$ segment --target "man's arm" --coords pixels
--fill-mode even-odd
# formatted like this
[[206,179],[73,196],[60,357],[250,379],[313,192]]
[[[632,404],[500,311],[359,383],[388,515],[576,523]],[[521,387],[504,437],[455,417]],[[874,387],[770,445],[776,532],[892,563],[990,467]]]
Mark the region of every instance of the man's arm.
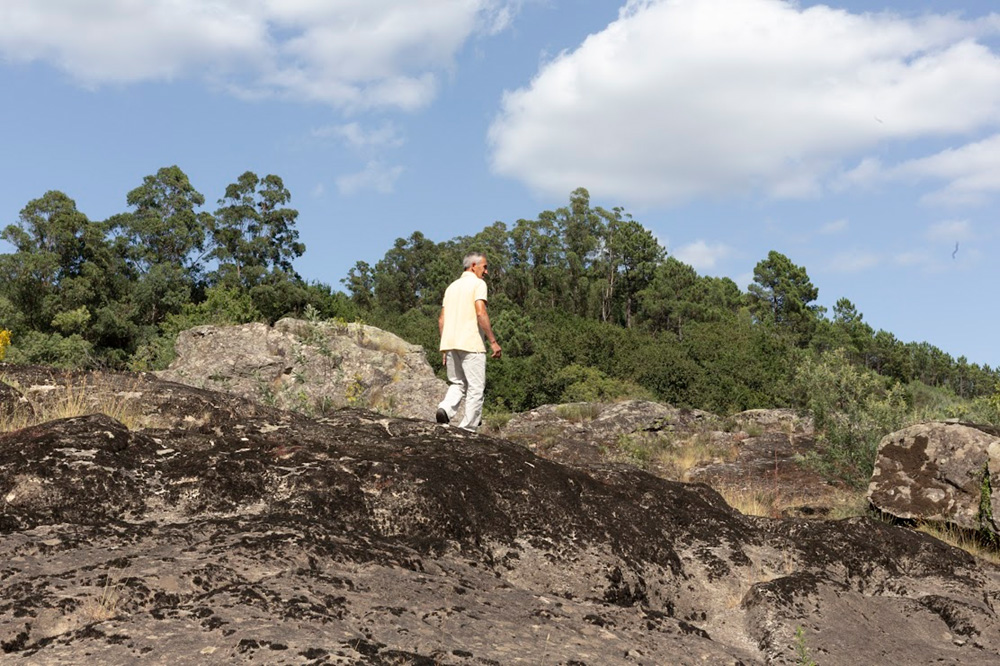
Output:
[[499,358],[501,355],[501,349],[492,330],[485,300],[475,300],[475,306],[477,321],[480,329],[487,337],[490,343],[492,350],[491,358]]
[[[444,326],[445,318],[444,308],[442,307],[440,312],[438,321],[439,329],[439,337],[443,334],[443,330]],[[442,365],[445,366],[446,364],[446,352],[442,350]]]

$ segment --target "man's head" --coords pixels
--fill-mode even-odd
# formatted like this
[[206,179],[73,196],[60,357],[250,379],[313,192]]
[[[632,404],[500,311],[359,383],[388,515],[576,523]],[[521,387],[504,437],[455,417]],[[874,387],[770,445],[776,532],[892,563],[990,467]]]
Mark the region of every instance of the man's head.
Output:
[[487,271],[488,264],[486,256],[481,253],[470,253],[464,257],[463,262],[464,270],[473,272],[478,278],[482,278]]

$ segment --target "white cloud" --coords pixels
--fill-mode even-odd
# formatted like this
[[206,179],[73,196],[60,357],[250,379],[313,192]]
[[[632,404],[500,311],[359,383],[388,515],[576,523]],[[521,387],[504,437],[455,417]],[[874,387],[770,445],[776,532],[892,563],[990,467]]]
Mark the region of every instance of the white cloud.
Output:
[[926,237],[933,242],[958,242],[968,240],[972,238],[972,228],[970,222],[963,220],[950,220],[937,223],[929,227],[926,233]]
[[366,190],[372,190],[383,194],[387,194],[392,192],[398,179],[405,170],[400,166],[387,166],[377,161],[372,161],[367,164],[365,169],[360,172],[339,177],[335,180],[340,194],[351,195]]
[[931,261],[931,257],[925,251],[907,251],[896,254],[893,258],[893,262],[897,265],[902,266],[914,266],[929,265]]
[[881,257],[877,254],[871,252],[859,251],[851,251],[839,253],[833,257],[830,263],[830,270],[842,273],[855,273],[864,271],[879,265],[882,261]]
[[693,267],[698,271],[704,271],[714,268],[717,262],[732,254],[732,248],[722,243],[709,244],[701,239],[677,249],[674,253],[675,258]]
[[849,227],[849,222],[845,219],[840,219],[823,225],[820,229],[820,234],[829,235],[841,234],[847,231]]
[[961,147],[948,149],[930,156],[905,162],[888,171],[885,178],[920,181],[925,180],[945,181],[945,185],[940,189],[927,195],[926,200],[933,203],[958,204],[978,204],[986,202],[989,196],[1000,192],[1000,134],[996,134],[980,141],[969,143]]
[[507,27],[521,0],[283,0],[90,0],[81,3],[75,0],[6,0],[0,4],[0,57],[12,61],[45,62],[65,71],[85,85],[171,79],[188,76],[203,76],[237,93],[251,97],[274,96],[321,102],[350,109],[387,106],[411,109],[426,105],[437,91],[437,71],[450,67],[460,47],[475,33],[490,34]]
[[390,122],[386,122],[374,129],[365,129],[359,122],[321,127],[313,130],[312,135],[318,138],[337,138],[355,150],[364,151],[374,149],[395,148],[403,145],[404,141],[395,125]]
[[[781,0],[630,0],[613,24],[542,66],[530,85],[507,92],[489,133],[494,172],[521,180],[536,190],[559,196],[581,185],[635,205],[675,203],[697,197],[757,193],[778,197],[815,196],[847,162],[857,163],[879,144],[970,133],[996,123],[1000,115],[1000,58],[977,39],[1000,32],[1000,20],[967,21],[955,15],[906,18],[888,13],[855,14],[821,5],[806,8]],[[878,163],[861,162],[860,178]],[[852,185],[850,178],[841,177],[839,185]]]

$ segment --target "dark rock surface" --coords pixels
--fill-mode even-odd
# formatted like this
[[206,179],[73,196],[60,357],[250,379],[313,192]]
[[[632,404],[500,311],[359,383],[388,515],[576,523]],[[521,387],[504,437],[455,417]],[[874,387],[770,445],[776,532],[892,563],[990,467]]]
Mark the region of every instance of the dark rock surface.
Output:
[[982,530],[996,535],[1000,534],[1000,432],[989,426],[948,422],[928,422],[914,425],[886,436],[881,441],[868,493],[869,502],[884,512],[898,518],[950,524],[965,530]]
[[803,650],[819,664],[1000,664],[1000,570],[917,532],[861,518],[838,522],[749,518],[733,511],[708,486],[666,481],[626,465],[561,466],[513,442],[359,410],[342,410],[320,419],[266,408],[244,399],[135,375],[64,375],[5,367],[28,399],[53,401],[86,385],[86,396],[126,398],[133,403],[133,427],[101,414],[49,422],[0,436],[0,647],[3,664],[745,664],[797,664]]

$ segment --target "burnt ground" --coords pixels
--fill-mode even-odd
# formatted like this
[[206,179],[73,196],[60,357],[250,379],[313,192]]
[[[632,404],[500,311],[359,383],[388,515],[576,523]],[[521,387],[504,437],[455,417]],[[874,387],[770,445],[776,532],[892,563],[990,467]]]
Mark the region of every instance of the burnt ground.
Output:
[[133,427],[102,414],[53,421],[0,436],[0,644],[4,664],[797,664],[807,655],[820,664],[1000,664],[1000,571],[923,534],[865,519],[833,521],[751,518],[734,511],[708,486],[666,480],[624,464],[563,465],[504,439],[469,435],[431,423],[347,409],[316,420],[215,393],[134,375],[64,375],[6,367],[6,379],[39,408],[72,384],[94,399],[115,395],[133,402]]

